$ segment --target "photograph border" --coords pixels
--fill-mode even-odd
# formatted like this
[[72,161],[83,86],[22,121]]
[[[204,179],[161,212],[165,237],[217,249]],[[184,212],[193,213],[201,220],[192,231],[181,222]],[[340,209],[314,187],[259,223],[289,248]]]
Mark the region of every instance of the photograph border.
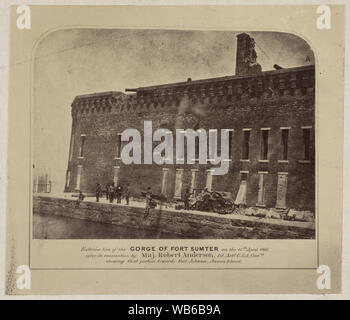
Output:
[[[106,30],[118,30],[122,29],[127,30],[152,30],[191,31],[203,32],[207,31],[228,32],[275,32],[295,35],[306,42],[310,47],[313,52],[315,59],[315,92],[314,96],[315,102],[315,109],[314,113],[315,123],[315,232],[315,238],[311,239],[304,239],[310,241],[316,241],[316,252],[317,264],[315,267],[283,268],[241,268],[237,267],[219,268],[215,267],[207,268],[199,268],[195,267],[191,268],[179,268],[175,267],[165,268],[161,267],[155,268],[106,268],[102,267],[98,268],[35,268],[31,267],[31,240],[45,241],[49,241],[53,239],[33,239],[33,184],[31,184],[29,192],[29,243],[28,264],[31,270],[316,270],[320,264],[319,261],[319,225],[318,202],[319,187],[318,180],[318,139],[318,71],[318,53],[314,48],[310,39],[306,39],[305,36],[294,31],[283,31],[271,28],[262,30],[233,29],[219,28],[182,28],[178,26],[159,27],[159,26],[134,27],[106,26],[86,26],[66,26],[49,29],[40,36],[36,41],[32,49],[31,60],[30,90],[31,92],[30,115],[30,161],[29,165],[30,173],[30,181],[33,181],[33,153],[32,149],[33,143],[33,128],[34,100],[34,67],[36,50],[41,41],[47,37],[52,33],[63,30],[89,29]],[[205,240],[214,241],[218,240],[231,241],[239,240],[240,241],[251,240],[249,239],[204,239],[195,240]],[[155,241],[175,241],[188,240],[190,239],[151,239]],[[297,241],[301,239],[272,239],[270,240],[291,241]],[[54,239],[61,241],[73,241],[77,239]],[[78,239],[81,240],[108,240],[106,239],[97,239]],[[137,238],[124,239],[125,240],[140,240]],[[267,239],[259,239],[263,241]]]

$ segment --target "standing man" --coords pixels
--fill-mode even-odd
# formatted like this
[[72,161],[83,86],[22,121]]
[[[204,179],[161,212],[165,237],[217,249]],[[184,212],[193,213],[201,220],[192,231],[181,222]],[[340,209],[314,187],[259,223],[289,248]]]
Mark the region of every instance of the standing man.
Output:
[[107,183],[105,187],[106,193],[106,200],[109,200],[109,183]]
[[121,203],[121,200],[123,189],[122,187],[119,183],[116,189],[116,191],[117,203]]
[[146,203],[144,215],[144,219],[146,219],[148,217],[150,209],[150,203],[152,198],[151,187],[149,187],[147,188],[146,197]]
[[184,196],[184,206],[185,208],[183,209],[188,210],[191,208],[189,208],[190,198],[190,192],[188,188],[186,188]]
[[99,202],[99,199],[101,195],[102,190],[101,189],[101,185],[98,183],[96,183],[96,202]]
[[109,185],[109,199],[110,203],[113,203],[115,192],[114,183],[113,183]]
[[130,187],[129,182],[126,186],[125,192],[124,193],[125,195],[126,205],[129,205],[130,189]]
[[78,201],[83,201],[85,197],[82,192],[82,191],[79,192]]

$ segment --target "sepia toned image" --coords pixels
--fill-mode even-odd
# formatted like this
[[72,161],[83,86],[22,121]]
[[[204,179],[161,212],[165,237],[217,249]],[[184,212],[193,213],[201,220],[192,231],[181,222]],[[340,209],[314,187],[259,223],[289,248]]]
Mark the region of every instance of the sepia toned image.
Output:
[[[315,61],[313,53],[306,41],[292,34],[276,32],[226,32],[159,30],[122,30],[70,29],[52,32],[38,44],[34,66],[34,133],[33,230],[34,238],[54,239],[85,238],[128,238],[307,239],[315,239]],[[129,143],[121,138],[126,129],[138,130],[139,135],[126,140],[141,138],[141,144],[133,147],[129,163],[122,158],[122,151]],[[223,141],[220,132],[227,130],[227,155],[222,151]],[[213,167],[225,168],[223,173],[213,174]],[[156,134],[158,129],[167,130],[163,135]],[[51,81],[53,74],[59,78],[59,82]],[[210,133],[216,130],[218,134],[211,138]],[[212,160],[214,153],[217,160],[214,166]],[[179,149],[179,139],[185,142]]]
[[[31,6],[29,28],[14,7],[11,12],[9,107],[8,190],[6,229],[6,291],[8,295],[27,294],[229,294],[314,293],[339,292],[341,287],[342,187],[344,68],[344,6],[311,6],[263,6],[209,6]],[[16,283],[18,267],[30,272],[30,288],[24,292]],[[331,272],[332,287],[318,282],[327,270]]]

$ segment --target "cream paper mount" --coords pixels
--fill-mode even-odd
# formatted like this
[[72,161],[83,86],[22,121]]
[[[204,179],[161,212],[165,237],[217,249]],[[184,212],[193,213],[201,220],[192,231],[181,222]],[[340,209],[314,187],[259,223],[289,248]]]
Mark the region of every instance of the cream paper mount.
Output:
[[10,61],[6,281],[6,294],[167,294],[336,293],[341,290],[342,177],[344,70],[344,5],[280,6],[93,6],[20,6],[11,8]]

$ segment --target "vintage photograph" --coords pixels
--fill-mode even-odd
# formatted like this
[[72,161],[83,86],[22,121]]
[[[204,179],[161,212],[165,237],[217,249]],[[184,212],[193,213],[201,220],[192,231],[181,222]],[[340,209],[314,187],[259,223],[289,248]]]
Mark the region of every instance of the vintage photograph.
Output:
[[43,37],[35,50],[33,74],[32,155],[32,238],[40,239],[315,239],[316,193],[315,66],[314,52],[305,40],[295,34],[279,32],[119,29],[86,29],[59,29]]

